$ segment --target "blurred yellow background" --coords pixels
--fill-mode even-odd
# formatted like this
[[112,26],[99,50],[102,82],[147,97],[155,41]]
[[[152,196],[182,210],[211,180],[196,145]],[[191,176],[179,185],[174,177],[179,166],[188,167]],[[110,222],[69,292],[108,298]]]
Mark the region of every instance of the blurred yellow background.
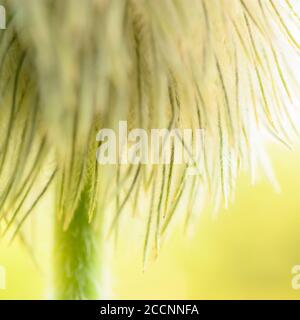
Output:
[[[277,194],[266,180],[259,181],[256,186],[252,186],[247,175],[241,176],[238,180],[235,203],[226,210],[222,210],[216,219],[208,212],[203,212],[193,237],[186,237],[181,227],[173,228],[170,237],[163,245],[162,250],[157,260],[149,263],[143,272],[141,252],[143,237],[142,231],[135,237],[129,236],[129,227],[120,235],[121,239],[114,253],[110,258],[110,270],[105,272],[106,278],[106,297],[117,299],[285,299],[300,299],[300,290],[294,290],[291,285],[292,277],[291,270],[294,265],[300,264],[300,148],[295,152],[285,150],[280,147],[272,147],[271,154],[275,170],[282,189],[281,193]],[[0,299],[47,299],[46,287],[49,280],[46,275],[36,269],[30,257],[17,242],[8,248],[3,242],[0,247],[0,264],[6,268],[7,277],[6,290],[0,290]],[[40,241],[40,250],[47,256],[47,244]]]

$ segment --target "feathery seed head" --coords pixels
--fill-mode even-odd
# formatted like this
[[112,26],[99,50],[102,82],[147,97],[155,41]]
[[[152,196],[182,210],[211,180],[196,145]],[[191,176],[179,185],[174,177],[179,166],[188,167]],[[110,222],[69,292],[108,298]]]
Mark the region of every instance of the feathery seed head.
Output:
[[[145,0],[110,0],[76,1],[31,0],[23,1],[11,0],[4,2],[11,13],[7,30],[1,35],[0,54],[1,79],[0,83],[2,114],[0,125],[1,137],[0,172],[5,182],[0,201],[1,208],[14,206],[16,213],[7,217],[10,226],[17,216],[23,221],[24,215],[20,214],[23,199],[29,194],[50,149],[53,155],[57,184],[57,210],[66,229],[71,222],[82,192],[88,183],[90,196],[87,212],[91,221],[104,211],[109,212],[112,228],[117,226],[120,216],[132,205],[134,210],[140,207],[139,202],[147,203],[143,210],[147,222],[145,252],[152,237],[158,248],[159,237],[164,233],[181,201],[188,201],[187,217],[209,198],[217,208],[223,200],[226,204],[234,197],[235,181],[243,167],[249,169],[254,178],[257,162],[262,165],[270,179],[274,180],[265,151],[264,142],[267,135],[288,146],[298,132],[299,116],[298,71],[300,48],[300,7],[298,1],[286,0],[175,0],[171,1]],[[126,120],[131,128],[200,128],[206,130],[200,159],[192,159],[199,164],[200,172],[198,176],[186,177],[186,165],[134,165],[99,166],[96,160],[96,132],[102,128],[116,128],[120,120]],[[50,174],[45,189],[54,176]]]

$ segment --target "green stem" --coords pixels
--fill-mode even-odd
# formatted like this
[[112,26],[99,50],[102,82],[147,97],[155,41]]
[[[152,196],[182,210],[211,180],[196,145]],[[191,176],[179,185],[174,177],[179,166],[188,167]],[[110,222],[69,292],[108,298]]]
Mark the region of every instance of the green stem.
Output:
[[54,255],[55,259],[54,274],[55,277],[54,282],[54,298],[60,300],[81,300],[85,299],[94,300],[100,298],[100,290],[99,286],[101,273],[101,247],[100,232],[96,232],[92,224],[88,220],[88,216],[87,212],[89,203],[88,189],[87,186],[82,193],[80,202],[70,225],[66,231],[63,231],[62,223],[56,220],[55,227],[55,240]]

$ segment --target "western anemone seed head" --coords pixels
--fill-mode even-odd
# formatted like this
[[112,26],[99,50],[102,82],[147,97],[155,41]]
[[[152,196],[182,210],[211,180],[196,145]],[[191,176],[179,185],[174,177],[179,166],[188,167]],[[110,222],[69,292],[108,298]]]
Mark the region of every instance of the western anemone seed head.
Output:
[[[57,194],[56,201],[57,223],[67,232],[79,211],[87,217],[90,224],[100,225],[104,216],[110,231],[118,227],[119,219],[128,211],[134,212],[143,207],[142,213],[145,217],[145,255],[151,243],[158,250],[160,237],[164,234],[175,213],[186,214],[188,223],[204,203],[210,200],[217,209],[223,201],[227,204],[234,196],[236,178],[242,169],[249,169],[254,180],[257,164],[261,165],[270,179],[276,183],[265,152],[264,142],[270,137],[289,147],[294,135],[298,133],[299,111],[299,78],[298,71],[300,48],[300,6],[298,1],[286,0],[109,0],[63,0],[6,0],[9,15],[7,30],[0,35],[0,82],[2,115],[0,122],[0,172],[2,181],[0,207],[8,228],[14,227],[16,233],[55,178]],[[202,151],[200,159],[190,159],[197,165],[198,175],[186,176],[186,165],[176,165],[172,162],[167,165],[99,165],[96,160],[97,141],[96,134],[100,128],[116,128],[120,120],[127,120],[131,128],[182,128],[203,129],[205,133],[201,146]],[[28,197],[36,187],[40,192],[29,206]],[[48,168],[45,181],[44,166]]]

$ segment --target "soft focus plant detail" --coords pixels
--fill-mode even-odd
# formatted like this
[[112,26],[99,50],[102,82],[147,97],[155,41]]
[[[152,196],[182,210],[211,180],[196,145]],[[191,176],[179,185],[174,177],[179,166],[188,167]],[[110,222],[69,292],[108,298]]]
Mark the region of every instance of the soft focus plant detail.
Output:
[[[271,137],[288,148],[299,129],[299,73],[297,69],[300,62],[300,3],[294,0],[71,0],[7,0],[3,2],[7,15],[7,28],[0,33],[1,100],[0,137],[0,171],[1,179],[0,206],[3,233],[26,240],[21,232],[24,223],[44,195],[55,187],[54,238],[54,299],[96,299],[101,297],[101,267],[105,262],[102,247],[107,235],[114,236],[122,225],[122,218],[129,214],[143,216],[145,223],[144,257],[145,263],[151,250],[158,254],[161,242],[175,215],[185,215],[187,225],[194,224],[202,206],[209,201],[216,208],[233,200],[236,178],[242,170],[247,169],[255,182],[257,166],[261,166],[272,182],[276,182],[265,151],[265,141]],[[101,165],[97,162],[96,151],[100,147],[95,135],[103,128],[116,129],[121,120],[127,120],[130,127],[150,130],[154,128],[204,130],[200,158],[190,160],[197,163],[198,175],[186,175],[186,164],[127,164]]]

